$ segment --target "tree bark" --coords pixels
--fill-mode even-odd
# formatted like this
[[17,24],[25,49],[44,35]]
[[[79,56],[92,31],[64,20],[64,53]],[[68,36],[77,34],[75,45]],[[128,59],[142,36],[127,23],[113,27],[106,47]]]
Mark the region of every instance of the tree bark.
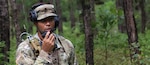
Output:
[[74,0],[70,0],[69,3],[69,7],[70,15],[71,27],[72,28],[76,27],[75,26],[76,19],[74,13],[75,15],[75,4]]
[[18,22],[18,15],[17,17],[18,13],[17,7],[16,3],[16,0],[10,0],[10,9],[9,7],[10,11],[10,16],[11,14],[10,22],[11,20],[14,28],[15,26],[15,35],[17,42],[17,47],[21,41],[19,37],[21,33],[20,26]]
[[43,0],[39,0],[39,2],[43,2]]
[[[4,41],[5,43],[5,45],[0,52],[4,54],[4,58],[0,58],[5,62],[9,62],[9,56],[8,52],[10,47],[10,31],[9,33],[10,27],[9,28],[10,23],[9,18],[8,5],[8,1],[6,0],[0,0],[0,4],[1,2],[0,7],[0,24],[1,22],[0,27],[0,34],[1,38],[0,36],[0,41]],[[0,65],[5,65],[5,64],[1,62]]]
[[49,0],[51,5],[52,3],[54,6],[53,1],[54,0]]
[[59,25],[58,28],[59,34],[63,33],[63,28],[62,23],[63,25],[62,17],[62,13],[60,0],[55,0],[56,6],[56,11],[60,19],[59,21]]
[[85,41],[86,55],[86,65],[94,65],[93,54],[93,44],[94,46],[93,39],[93,35],[91,23],[93,21],[92,16],[93,16],[92,13],[93,9],[92,11],[92,6],[94,6],[94,4],[91,4],[92,0],[87,0],[89,1],[85,0],[83,0],[81,1],[82,5],[82,10],[83,8],[82,12],[84,25],[85,31],[84,29],[85,35]]
[[[121,19],[122,19],[120,15],[119,14],[119,10],[121,10],[122,12],[123,8],[123,0],[116,0],[116,7],[118,15],[117,14],[118,18],[117,21],[119,22],[118,25],[118,30],[122,33],[126,33],[126,26],[125,22],[122,22]],[[121,23],[120,24],[120,22],[121,22]]]
[[141,25],[142,23],[141,28],[141,32],[144,33],[145,33],[146,21],[147,21],[146,18],[147,20],[145,9],[144,3],[145,5],[145,0],[141,0],[139,1],[140,5],[139,3],[141,11],[141,20],[142,18]]
[[[138,38],[136,25],[135,20],[133,13],[132,2],[132,0],[124,0],[123,3],[124,13],[126,25],[128,37],[128,41],[130,49],[130,53],[131,61],[135,61],[135,59],[138,63],[140,52],[138,42]],[[136,56],[137,55],[139,56]]]
[[116,0],[116,8],[119,9],[123,7],[123,0]]

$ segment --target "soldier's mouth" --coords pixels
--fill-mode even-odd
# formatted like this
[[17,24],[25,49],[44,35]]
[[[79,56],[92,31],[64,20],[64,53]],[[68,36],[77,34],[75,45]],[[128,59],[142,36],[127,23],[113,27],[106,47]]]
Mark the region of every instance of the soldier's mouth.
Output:
[[52,30],[52,28],[49,28],[44,31],[48,31],[47,32]]

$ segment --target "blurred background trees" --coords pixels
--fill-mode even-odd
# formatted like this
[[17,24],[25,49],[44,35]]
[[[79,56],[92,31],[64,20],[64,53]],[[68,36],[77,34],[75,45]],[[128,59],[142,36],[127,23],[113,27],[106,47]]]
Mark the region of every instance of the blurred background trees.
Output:
[[[27,32],[32,34],[36,34],[36,29],[32,22],[30,22],[29,15],[29,11],[32,5],[38,2],[51,3],[53,3],[60,18],[60,25],[56,31],[56,33],[57,33],[67,38],[72,41],[74,45],[76,50],[76,54],[80,65],[87,65],[85,64],[94,65],[133,65],[136,63],[129,61],[133,58],[131,57],[140,57],[138,60],[138,64],[150,64],[150,59],[149,61],[150,55],[150,50],[149,52],[150,47],[149,42],[150,44],[150,24],[149,26],[150,20],[147,20],[150,18],[149,13],[150,9],[149,0],[94,0],[42,0],[1,0],[0,3],[0,23],[1,21],[0,28],[0,58],[2,58],[0,61],[0,65],[15,65],[15,53],[17,45],[22,41],[19,39],[19,35],[23,32]],[[133,1],[131,2],[130,6],[125,3],[129,1]],[[134,50],[130,52],[131,48],[130,49],[131,45],[132,45]],[[133,53],[133,56],[129,56],[132,55]]]
[[0,5],[0,24],[1,22],[0,27],[0,37],[1,45],[0,50],[1,56],[0,54],[1,62],[0,64],[3,65],[7,62],[9,62],[9,56],[8,52],[10,49],[10,32],[9,31],[10,29],[9,24],[10,26],[9,14],[8,5],[8,1],[6,0],[1,0],[0,3],[3,3],[1,4]]

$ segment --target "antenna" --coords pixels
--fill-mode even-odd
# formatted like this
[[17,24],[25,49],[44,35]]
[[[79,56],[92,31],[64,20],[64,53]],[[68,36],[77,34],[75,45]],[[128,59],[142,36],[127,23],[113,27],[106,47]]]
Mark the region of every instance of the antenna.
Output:
[[27,30],[26,26],[25,25],[24,23],[23,28],[25,33]]

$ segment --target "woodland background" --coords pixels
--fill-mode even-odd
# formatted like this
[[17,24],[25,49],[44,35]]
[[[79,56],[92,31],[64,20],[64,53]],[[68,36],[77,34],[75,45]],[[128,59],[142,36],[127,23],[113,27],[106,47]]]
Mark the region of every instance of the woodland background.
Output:
[[80,65],[149,65],[150,63],[150,39],[150,19],[149,21],[150,15],[150,4],[149,6],[150,0],[94,0],[40,0],[0,0],[0,55],[0,65],[15,65],[15,54],[17,46],[21,41],[21,39],[19,39],[19,35],[23,32],[27,32],[32,34],[36,34],[36,29],[32,22],[30,21],[29,16],[29,12],[32,5],[38,2],[51,3],[55,5],[57,13],[60,17],[60,24],[56,32],[57,33],[63,36],[72,41],[73,45],[74,44],[77,57],[79,64]]

